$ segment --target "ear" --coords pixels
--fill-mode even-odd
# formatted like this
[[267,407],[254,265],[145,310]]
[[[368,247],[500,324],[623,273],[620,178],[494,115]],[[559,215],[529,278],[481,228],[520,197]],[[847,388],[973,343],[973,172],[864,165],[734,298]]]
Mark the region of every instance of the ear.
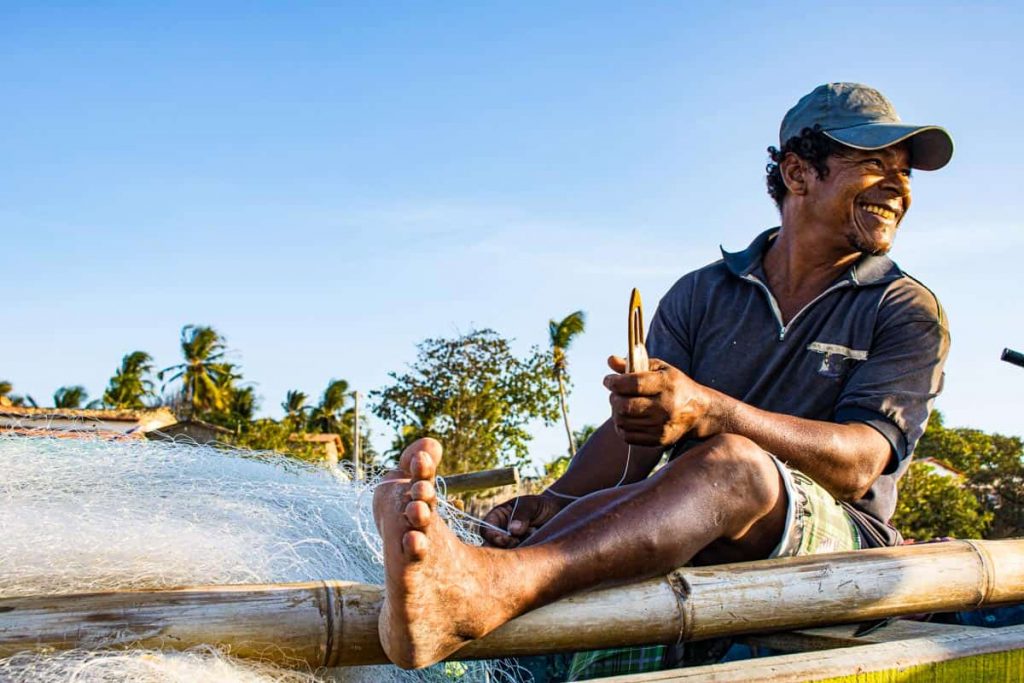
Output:
[[795,195],[805,195],[807,192],[807,186],[808,174],[812,172],[807,163],[794,153],[788,153],[779,164],[780,171],[783,181],[786,186],[789,193]]

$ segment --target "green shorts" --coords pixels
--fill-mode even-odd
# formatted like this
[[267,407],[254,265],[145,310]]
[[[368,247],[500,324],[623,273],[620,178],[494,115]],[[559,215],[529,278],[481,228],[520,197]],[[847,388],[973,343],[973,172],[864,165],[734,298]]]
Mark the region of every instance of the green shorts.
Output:
[[[859,530],[844,508],[823,488],[802,472],[791,468],[772,456],[781,476],[788,498],[787,519],[781,540],[769,557],[785,557],[854,550],[864,548]],[[602,677],[658,671],[675,665],[675,648],[663,645],[646,646],[600,650],[576,653],[569,666],[567,681],[576,681]]]

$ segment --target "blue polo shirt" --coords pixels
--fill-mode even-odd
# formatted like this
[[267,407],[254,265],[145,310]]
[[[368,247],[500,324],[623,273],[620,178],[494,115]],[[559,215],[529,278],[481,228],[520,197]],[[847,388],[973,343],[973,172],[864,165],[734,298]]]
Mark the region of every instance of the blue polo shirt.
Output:
[[764,410],[835,423],[864,422],[880,432],[891,444],[892,454],[886,468],[864,497],[848,509],[858,525],[869,530],[866,541],[879,534],[888,546],[899,543],[900,536],[888,523],[895,509],[897,480],[906,472],[915,446],[925,428],[932,405],[941,388],[950,339],[945,314],[935,295],[885,256],[866,255],[784,325],[762,267],[763,257],[780,230],[776,227],[759,235],[745,251],[723,254],[723,259],[682,277],[662,299],[651,324],[647,343],[649,354],[668,362],[702,384]]

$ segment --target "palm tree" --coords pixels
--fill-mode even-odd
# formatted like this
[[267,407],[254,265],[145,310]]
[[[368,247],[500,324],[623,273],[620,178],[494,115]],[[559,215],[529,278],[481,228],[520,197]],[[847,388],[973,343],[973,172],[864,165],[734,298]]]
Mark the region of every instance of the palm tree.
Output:
[[566,382],[568,363],[566,351],[574,339],[585,330],[585,313],[579,310],[570,314],[559,322],[552,319],[549,323],[549,333],[552,350],[553,366],[553,372],[558,383],[562,414],[569,445],[569,454],[571,458],[576,453],[576,442],[569,422],[567,400]]
[[124,356],[120,367],[110,381],[102,399],[104,405],[112,408],[127,409],[141,409],[146,407],[145,399],[155,396],[153,382],[146,377],[153,369],[152,357],[148,353],[141,351],[135,351]]
[[343,380],[332,380],[325,390],[319,403],[312,411],[310,415],[310,428],[321,433],[335,433],[343,436],[346,431],[344,417],[352,410],[345,407],[347,399],[350,394],[348,381]]
[[81,409],[88,399],[88,394],[85,388],[80,385],[74,385],[72,386],[63,386],[57,389],[53,396],[54,407],[66,409]]
[[236,422],[236,426],[240,426],[243,422],[252,422],[258,405],[258,400],[253,386],[245,386],[238,388],[233,387],[230,391],[229,404],[228,409],[232,420]]
[[0,405],[6,405],[21,406],[25,405],[25,397],[13,394],[13,385],[10,381],[4,380],[0,380]]
[[209,410],[225,411],[228,396],[225,389],[234,378],[234,366],[224,360],[226,352],[225,339],[211,326],[186,325],[182,330],[180,344],[185,362],[161,370],[157,377],[162,380],[170,374],[165,384],[181,379],[183,385],[184,403],[189,416]]
[[285,420],[291,423],[294,430],[298,430],[303,424],[310,407],[305,405],[308,397],[304,392],[296,390],[289,390],[286,394],[285,400],[281,404],[282,409],[286,412]]

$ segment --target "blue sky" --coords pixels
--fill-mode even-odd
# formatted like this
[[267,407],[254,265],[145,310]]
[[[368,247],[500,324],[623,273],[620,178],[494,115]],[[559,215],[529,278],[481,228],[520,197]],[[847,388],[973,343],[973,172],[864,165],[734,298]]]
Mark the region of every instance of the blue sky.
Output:
[[[855,79],[883,90],[908,122],[944,124],[958,145],[950,167],[914,176],[914,205],[897,238],[894,259],[938,293],[950,316],[953,340],[945,392],[938,403],[949,423],[1024,435],[1024,371],[997,360],[1003,346],[1024,348],[1020,255],[1024,252],[1021,186],[1024,10],[1020,3],[666,3],[662,2],[328,3],[0,3],[0,268],[5,281],[0,377],[42,401],[62,384],[83,384],[97,397],[124,353],[146,349],[162,367],[176,362],[179,330],[186,323],[212,324],[224,334],[271,415],[291,387],[316,395],[333,376],[368,392],[414,359],[416,341],[487,325],[515,339],[518,350],[545,343],[547,320],[581,308],[589,314],[588,331],[569,352],[575,387],[570,404],[574,423],[598,423],[607,416],[604,358],[625,349],[624,311],[630,287],[639,286],[650,309],[678,276],[717,258],[719,245],[736,250],[778,218],[763,188],[763,168],[782,115],[801,95],[824,81]],[[538,428],[533,455],[542,461],[564,449],[558,427]],[[378,423],[376,441],[383,447],[390,437]]]

